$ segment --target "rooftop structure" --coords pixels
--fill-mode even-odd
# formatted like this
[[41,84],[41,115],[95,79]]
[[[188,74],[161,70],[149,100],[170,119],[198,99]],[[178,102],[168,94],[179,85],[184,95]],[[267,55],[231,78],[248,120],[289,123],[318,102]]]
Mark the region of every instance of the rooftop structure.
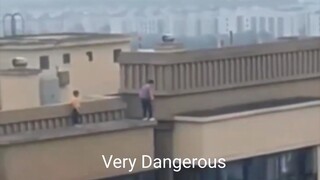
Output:
[[[173,173],[172,170],[161,169],[159,177],[163,179],[178,180],[194,180],[198,177],[221,180],[225,180],[231,178],[245,180],[263,180],[289,176],[301,179],[319,179],[317,165],[320,161],[315,154],[319,154],[320,136],[318,128],[320,124],[319,104],[320,90],[320,60],[319,38],[294,39],[254,45],[226,47],[217,49],[207,49],[191,51],[184,50],[178,51],[130,52],[121,54],[119,60],[121,71],[121,93],[128,105],[126,116],[133,118],[141,117],[141,108],[136,105],[140,102],[136,94],[143,83],[150,79],[155,80],[155,117],[159,120],[159,124],[155,129],[156,157],[187,158],[227,158],[227,169],[203,169],[191,170],[186,168],[178,173]],[[298,163],[309,164],[309,175],[303,170],[305,166]],[[284,160],[288,156],[292,157],[291,161]],[[278,166],[277,162],[288,162]],[[275,167],[273,171],[266,167]],[[289,166],[300,169],[289,169]],[[280,169],[287,169],[288,173]]]
[[104,44],[108,42],[112,43],[117,42],[125,42],[130,41],[131,37],[127,35],[121,34],[108,34],[86,33],[59,33],[57,34],[52,34],[30,35],[22,35],[7,37],[0,38],[0,49],[13,48],[12,46],[16,46],[17,49],[20,46],[24,46],[24,48],[31,48],[37,45],[37,48],[42,48],[38,46],[40,45],[44,48],[46,48],[66,45],[70,47],[71,43],[90,44],[94,41],[98,44],[99,42]]
[[[45,105],[65,102],[69,101],[71,93],[75,89],[80,91],[82,96],[116,94],[120,86],[119,71],[119,67],[115,63],[120,52],[130,51],[130,36],[118,34],[73,33],[62,33],[60,34],[52,34],[30,35],[8,37],[0,38],[0,63],[3,74],[19,75],[34,72],[30,69],[38,69],[42,73],[39,73],[40,83],[40,95],[41,105]],[[6,70],[13,68],[13,60],[20,57],[26,60],[28,68],[12,70]]]
[[288,106],[297,104],[301,104],[311,102],[317,102],[317,105],[320,101],[320,98],[306,97],[292,97],[294,98],[278,99],[270,100],[259,102],[250,103],[244,104],[240,104],[229,106],[221,107],[210,110],[206,110],[183,113],[176,116],[185,117],[191,117],[198,118],[212,116],[220,116],[228,114],[233,114],[242,112],[247,111],[252,111],[264,109],[269,109],[273,108],[277,109],[279,107]]
[[[0,112],[0,146],[2,159],[0,161],[1,167],[0,179],[7,180],[32,179],[36,180],[45,179],[51,180],[60,179],[97,179],[127,174],[130,169],[119,169],[112,167],[106,169],[100,156],[113,154],[115,156],[120,157],[137,158],[147,154],[153,157],[153,132],[154,122],[145,122],[126,119],[124,115],[125,103],[118,97],[97,97],[83,100],[81,110],[81,120],[84,125],[80,128],[72,127],[69,120],[71,110],[69,104],[64,104],[42,107],[28,108],[17,110],[8,110]],[[145,169],[139,168],[134,168],[133,173],[146,171]],[[126,151],[130,148],[130,152]],[[73,167],[71,171],[70,166]]]
[[[320,180],[320,78],[320,38],[296,39],[252,46],[232,47],[192,51],[172,49],[150,52],[122,52],[117,60],[120,67],[120,87],[119,96],[106,96],[93,95],[88,99],[84,99],[81,108],[82,127],[72,127],[70,123],[70,105],[64,104],[0,111],[0,178],[6,180],[39,179],[66,180],[75,179],[124,180],[132,178],[140,180],[196,180],[200,179],[223,180],[237,179],[242,180],[283,180],[291,178],[299,180]],[[164,163],[161,169],[153,166],[142,168],[142,155],[147,155],[151,158],[181,158],[196,159],[225,158],[226,168],[214,168],[204,167],[204,162],[196,161],[193,165],[197,168],[175,167],[170,163]],[[138,90],[149,79],[155,80],[155,99],[153,103],[157,122],[141,121],[140,100],[137,96]],[[130,172],[130,165],[123,168],[107,167],[101,155],[137,159],[137,164]]]

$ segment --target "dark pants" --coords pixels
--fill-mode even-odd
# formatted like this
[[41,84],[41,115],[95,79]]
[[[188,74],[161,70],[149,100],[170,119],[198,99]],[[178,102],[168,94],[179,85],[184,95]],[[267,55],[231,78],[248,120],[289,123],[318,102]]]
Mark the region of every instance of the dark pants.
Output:
[[153,116],[152,100],[150,99],[141,99],[142,108],[143,112],[143,117],[146,118],[152,118]]
[[79,124],[80,122],[79,117],[80,119],[80,115],[79,112],[75,109],[73,109],[72,112],[71,116],[72,124],[73,125]]

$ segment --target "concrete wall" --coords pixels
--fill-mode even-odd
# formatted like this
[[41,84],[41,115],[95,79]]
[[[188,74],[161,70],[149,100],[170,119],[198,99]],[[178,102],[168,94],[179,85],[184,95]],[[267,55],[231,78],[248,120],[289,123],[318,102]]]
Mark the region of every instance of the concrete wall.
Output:
[[215,49],[210,49],[180,52],[176,53],[169,52],[141,53],[134,52],[124,53],[120,56],[121,72],[122,81],[121,88],[121,92],[128,93],[136,93],[146,79],[151,79],[155,80],[155,94],[160,95],[167,96],[206,92],[214,90],[222,90],[240,87],[263,85],[268,83],[283,82],[291,80],[305,79],[313,77],[320,77],[320,51],[319,47],[320,41],[318,38],[304,40],[266,44]]
[[[69,104],[58,104],[60,105],[44,106],[32,108],[28,108],[17,110],[9,110],[0,112],[0,135],[7,135],[28,132],[33,132],[41,130],[59,129],[64,128],[72,125],[70,123],[71,107]],[[84,124],[91,124],[102,123],[112,121],[121,120],[125,118],[124,111],[127,105],[118,97],[107,97],[105,98],[95,99],[83,101],[80,111],[81,117],[81,122]]]
[[[262,101],[273,99],[294,97],[299,96],[309,96],[320,97],[320,79],[307,79],[309,80],[293,81],[282,83],[276,83],[259,86],[252,86],[244,88],[237,88],[226,90],[189,94],[185,94],[177,96],[156,96],[154,103],[155,117],[160,120],[172,120],[174,115],[185,112],[212,109],[223,106]],[[124,96],[128,104],[127,115],[130,117],[140,118],[142,116],[141,111],[140,103],[136,94],[132,95],[129,94]]]
[[38,73],[37,75],[23,76],[16,76],[12,75],[10,76],[6,75],[4,76],[0,76],[0,86],[1,106],[1,110],[5,110],[22,109],[26,108],[39,107],[40,105],[39,79]]
[[84,48],[76,50],[74,50],[74,60],[71,66],[71,80],[73,88],[79,89],[82,93],[86,95],[95,94],[99,94],[101,95],[118,93],[120,86],[120,72],[119,65],[113,62],[113,49],[121,49],[124,51],[130,51],[130,46],[129,42],[126,43],[105,45],[89,47],[86,48],[87,51],[92,51],[94,60],[90,63],[84,53],[85,49]]
[[122,169],[117,169],[113,167],[106,169],[102,157],[103,154],[108,158],[109,155],[122,158],[137,158],[137,163],[132,173],[146,171],[149,169],[142,169],[141,162],[142,155],[149,155],[153,157],[154,150],[153,143],[153,127],[142,127],[137,129],[120,130],[112,132],[104,131],[97,133],[91,133],[87,130],[86,134],[70,137],[63,137],[63,130],[60,134],[60,138],[55,138],[50,140],[29,142],[21,144],[16,144],[12,143],[8,146],[4,145],[0,145],[0,175],[0,180],[23,180],[27,179],[38,180],[84,180],[95,179],[120,175],[129,174],[129,168]]
[[[0,112],[0,124],[10,123],[15,122],[19,122],[31,120],[47,119],[54,118],[69,116],[72,109],[69,103],[60,104],[47,106],[28,108],[17,110],[9,110]],[[123,110],[126,108],[126,104],[122,100],[122,99],[116,96],[107,97],[96,99],[85,99],[81,101],[80,113],[87,114],[87,113],[102,112],[118,110]]]
[[[43,74],[49,76],[56,76],[56,66],[63,70],[69,70],[70,72],[71,88],[68,90],[79,89],[82,95],[101,94],[112,94],[117,93],[120,86],[119,77],[119,66],[113,62],[113,49],[122,49],[122,51],[130,51],[130,41],[123,41],[125,42],[86,45],[78,46],[76,44],[72,46],[58,48],[59,46],[49,49],[24,49],[10,50],[4,49],[0,50],[0,64],[3,69],[12,67],[11,59],[18,56],[27,58],[29,62],[29,67],[39,68],[39,56],[49,56],[50,62],[50,70],[43,70]],[[63,54],[70,53],[71,60],[71,64],[63,64]],[[93,57],[93,61],[89,62],[86,53],[91,50]],[[71,92],[67,93],[63,92],[64,102],[68,99],[65,94],[71,95]],[[65,92],[65,89],[61,90]]]
[[221,116],[212,117],[211,120],[206,116],[207,120],[202,121],[201,118],[193,117],[193,121],[177,117],[175,127],[173,134],[173,151],[174,157],[217,158],[225,158],[228,160],[235,160],[240,159],[273,153],[312,146],[318,146],[320,143],[320,103],[310,103],[292,106],[287,106],[287,108],[275,108],[271,110],[256,110],[243,113],[235,113],[227,117]]
[[319,80],[320,74],[320,38],[310,38],[308,39],[296,40],[235,47],[229,47],[217,49],[210,49],[176,52],[156,52],[152,53],[134,52],[130,52],[121,54],[120,59],[121,91],[127,99],[129,107],[128,114],[131,117],[141,117],[141,111],[137,105],[140,102],[135,98],[139,89],[149,78],[155,80],[154,86],[156,98],[154,105],[155,109],[156,118],[161,119],[170,119],[174,114],[189,111],[194,111],[204,109],[210,109],[221,106],[232,104],[239,104],[277,98],[283,98],[297,96],[320,96],[320,90]]
[[317,165],[318,169],[318,179],[316,180],[320,180],[320,174],[319,176],[320,170],[320,146],[317,146],[316,150],[317,148],[316,152],[317,150],[316,154],[317,152],[317,161],[318,167]]
[[280,54],[287,53],[287,57],[292,52],[298,52],[298,54],[305,51],[315,51],[319,49],[320,39],[319,37],[313,37],[309,38],[301,39],[296,40],[258,44],[235,46],[228,47],[207,49],[191,50],[179,51],[172,53],[171,51],[151,52],[135,52],[123,53],[120,57],[119,62],[122,64],[149,64],[168,65],[180,63],[192,63],[202,61],[207,61],[225,59],[229,59],[247,57],[251,57],[271,55],[275,55]]

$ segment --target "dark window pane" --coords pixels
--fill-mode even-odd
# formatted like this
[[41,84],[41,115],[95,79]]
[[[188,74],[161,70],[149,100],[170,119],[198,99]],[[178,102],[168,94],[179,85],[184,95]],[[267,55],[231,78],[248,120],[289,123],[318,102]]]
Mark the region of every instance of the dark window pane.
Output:
[[93,61],[93,53],[90,51],[86,53],[88,57],[88,61],[91,61],[89,62]]
[[210,168],[206,168],[204,169],[198,169],[200,170],[201,180],[219,180],[219,169]]
[[155,174],[155,172],[154,171],[150,171],[150,172],[141,173],[139,176],[139,180],[155,180],[156,179]]
[[66,64],[70,64],[70,54],[68,53],[64,54],[63,55],[63,63]]
[[140,173],[127,175],[115,177],[100,179],[98,180],[155,180],[155,172],[157,171],[147,171],[149,172],[144,172]]
[[120,49],[115,49],[113,52],[114,62],[118,62],[118,58],[122,50]]
[[251,180],[257,180],[257,179],[261,180],[265,180],[266,176],[267,176],[266,173],[267,172],[266,169],[267,168],[266,163],[266,158],[261,157],[257,157],[250,160],[248,166],[248,179]]
[[237,162],[233,162],[227,163],[227,167],[224,169],[222,169],[222,171],[221,176],[222,174],[221,180],[245,180],[243,174],[243,161],[235,161]]
[[49,57],[47,56],[41,56],[40,59],[40,69],[49,69],[50,67],[49,61]]

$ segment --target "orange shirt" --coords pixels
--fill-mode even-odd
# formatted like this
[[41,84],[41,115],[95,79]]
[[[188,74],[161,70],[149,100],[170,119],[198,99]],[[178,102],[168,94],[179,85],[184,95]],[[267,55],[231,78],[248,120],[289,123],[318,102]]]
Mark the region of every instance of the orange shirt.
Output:
[[73,108],[78,110],[80,107],[81,106],[80,99],[79,97],[74,97],[72,98],[70,103]]

